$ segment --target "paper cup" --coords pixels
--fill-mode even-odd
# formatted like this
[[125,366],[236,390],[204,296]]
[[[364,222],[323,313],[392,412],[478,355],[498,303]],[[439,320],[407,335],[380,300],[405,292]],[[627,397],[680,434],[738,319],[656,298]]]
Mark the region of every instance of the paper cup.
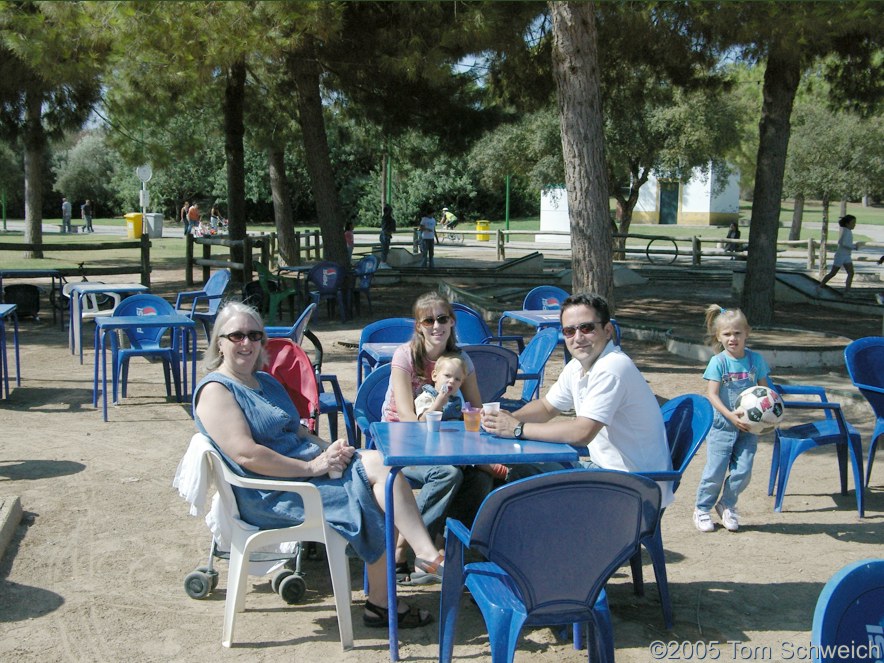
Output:
[[485,414],[496,413],[500,411],[500,402],[492,402],[483,404],[483,410]]
[[342,471],[334,470],[330,470],[328,473],[329,478],[332,479],[339,479],[342,477],[343,473]]
[[442,416],[442,412],[438,411],[429,411],[424,414],[424,418],[426,422],[428,431],[435,432],[440,430]]

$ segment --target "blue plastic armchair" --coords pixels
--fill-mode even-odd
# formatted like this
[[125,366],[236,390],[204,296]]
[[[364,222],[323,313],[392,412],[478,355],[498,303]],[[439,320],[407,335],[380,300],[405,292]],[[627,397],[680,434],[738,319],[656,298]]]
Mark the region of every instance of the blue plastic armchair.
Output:
[[824,419],[789,427],[781,427],[776,429],[768,489],[768,495],[773,495],[776,488],[774,510],[780,513],[790,472],[795,459],[806,451],[830,444],[836,445],[842,496],[847,494],[847,460],[848,454],[853,470],[857,507],[860,517],[864,517],[864,496],[862,474],[862,449],[861,436],[854,427],[847,422],[839,404],[829,402],[823,388],[816,386],[774,384],[776,391],[782,395],[801,395],[818,397],[820,402],[784,400],[785,409],[822,410],[825,415]]
[[395,343],[399,344],[408,342],[415,333],[415,323],[412,318],[399,318],[388,318],[374,322],[364,327],[360,335],[357,357],[357,390],[362,383],[363,377],[375,368],[376,361],[362,349],[365,343]]
[[[674,493],[677,489],[684,473],[710,430],[714,419],[714,410],[711,404],[704,396],[689,394],[673,398],[661,406],[671,457],[673,471],[641,472],[640,475],[659,481],[670,481]],[[661,602],[666,629],[673,627],[673,615],[669,591],[661,529],[659,523],[652,535],[643,539],[642,543],[647,550],[651,558]],[[640,551],[629,560],[632,570],[634,591],[637,596],[644,594]]]
[[514,379],[524,381],[521,397],[517,399],[508,399],[502,398],[500,402],[503,409],[510,411],[514,411],[522,407],[530,401],[539,397],[546,365],[551,355],[559,342],[559,332],[556,328],[548,327],[538,331],[519,356],[518,361],[518,371]]
[[361,434],[366,442],[362,445],[366,448],[374,448],[370,433],[370,424],[381,421],[383,414],[383,405],[388,387],[392,368],[390,364],[383,364],[371,372],[362,383],[357,392],[354,408],[357,430],[357,435]]
[[[168,345],[161,344],[169,328],[134,328],[125,332],[129,342],[129,348],[121,348],[116,334],[111,335],[111,346],[113,362],[113,400],[117,401],[118,384],[121,384],[122,396],[126,398],[129,366],[130,359],[137,356],[159,358],[163,365],[167,397],[171,395],[170,373],[174,379],[176,399],[181,401],[181,386],[179,345],[173,334]],[[154,316],[175,315],[176,311],[172,305],[161,297],[150,294],[138,294],[124,299],[114,310],[113,316]]]
[[[229,269],[223,269],[212,274],[205,284],[202,290],[184,291],[177,294],[175,305],[175,311],[190,318],[201,322],[208,342],[210,335],[210,327],[214,322],[231,278],[231,273]],[[187,307],[188,299],[190,304],[189,310]]]
[[344,296],[344,291],[346,272],[343,267],[333,262],[326,261],[316,264],[307,274],[307,288],[309,293],[318,295],[319,302],[327,301],[327,315],[331,316],[333,302],[337,301],[341,322],[346,322],[346,314]]
[[519,360],[519,355],[506,348],[495,345],[481,345],[462,345],[460,349],[468,355],[474,366],[480,393],[483,403],[499,401],[508,388],[514,384],[518,372]]
[[524,348],[524,339],[520,336],[494,336],[481,314],[475,310],[463,304],[453,302],[452,307],[455,314],[455,331],[457,342],[462,345],[475,344],[494,344],[501,345],[505,342],[515,342],[520,354]]
[[367,255],[360,259],[355,268],[353,274],[355,279],[352,288],[348,294],[352,298],[350,302],[355,302],[355,306],[357,313],[361,315],[361,303],[360,298],[363,293],[367,300],[369,308],[369,315],[372,315],[371,288],[372,281],[379,264],[379,259],[373,255]]
[[[588,625],[589,660],[614,662],[613,630],[604,590],[605,583],[638,549],[642,539],[652,534],[659,518],[660,490],[654,482],[638,475],[609,471],[566,470],[534,476],[508,484],[492,492],[483,502],[469,531],[459,520],[447,519],[445,567],[441,592],[439,662],[448,663],[452,659],[458,610],[464,587],[468,588],[482,613],[488,629],[493,663],[511,662],[523,627],[580,623]],[[464,564],[465,550],[473,551],[487,561]]]
[[884,337],[865,337],[857,340],[848,345],[844,352],[847,369],[853,383],[866,399],[873,410],[876,418],[876,423],[869,446],[865,479],[865,486],[869,485],[876,450],[879,438],[884,434]]
[[565,290],[556,286],[546,285],[542,285],[534,288],[528,292],[523,301],[522,309],[527,310],[560,310],[562,304],[569,295]]
[[275,327],[265,326],[265,332],[269,338],[288,338],[300,345],[307,329],[310,321],[317,307],[316,302],[311,302],[302,312],[295,322],[291,327]]
[[[817,601],[812,624],[811,644],[815,652],[814,663],[843,663],[847,661],[864,661],[871,662],[884,660],[884,559],[867,559],[847,565],[835,574],[825,585]],[[843,652],[854,652],[853,656],[845,656],[838,652]]]

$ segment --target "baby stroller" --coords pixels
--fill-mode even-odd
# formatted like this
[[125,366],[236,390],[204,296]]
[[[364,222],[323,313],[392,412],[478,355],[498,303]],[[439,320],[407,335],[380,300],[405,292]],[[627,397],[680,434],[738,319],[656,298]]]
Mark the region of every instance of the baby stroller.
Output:
[[[263,368],[276,378],[285,388],[302,417],[300,422],[312,432],[316,432],[319,413],[319,393],[313,366],[302,349],[288,339],[269,339],[267,346],[268,364]],[[317,544],[310,542],[303,544],[298,541],[290,553],[269,552],[253,553],[249,559],[249,575],[260,576],[271,574],[271,588],[289,604],[296,604],[303,599],[307,588],[302,569],[302,559],[305,554],[310,559],[322,559]],[[193,599],[206,598],[217,587],[219,576],[212,563],[216,559],[229,559],[229,552],[220,550],[217,541],[213,536],[207,565],[199,567],[186,576],[184,583],[186,593]]]

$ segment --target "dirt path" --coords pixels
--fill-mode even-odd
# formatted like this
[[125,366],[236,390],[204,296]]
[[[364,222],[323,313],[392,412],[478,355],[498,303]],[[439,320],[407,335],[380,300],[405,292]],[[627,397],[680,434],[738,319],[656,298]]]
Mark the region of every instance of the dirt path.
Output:
[[[202,521],[191,517],[170,484],[177,464],[195,428],[186,408],[165,400],[159,367],[145,362],[133,363],[129,398],[111,410],[107,424],[91,405],[91,352],[82,366],[68,353],[65,334],[47,323],[22,323],[24,381],[0,407],[0,496],[19,495],[26,515],[0,567],[0,661],[112,661],[309,660],[382,662],[388,660],[385,632],[364,628],[360,620],[361,565],[352,563],[356,649],[341,653],[327,574],[319,562],[306,562],[308,594],[302,606],[288,607],[269,590],[266,579],[254,578],[235,634],[239,646],[228,651],[219,646],[227,565],[220,561],[220,589],[206,601],[193,601],[183,592],[183,576],[204,562],[210,538]],[[840,567],[854,560],[881,555],[884,491],[879,471],[867,496],[867,518],[858,519],[853,492],[839,495],[835,454],[829,448],[799,458],[789,484],[784,513],[774,513],[766,490],[772,444],[769,436],[761,442],[754,479],[740,506],[746,525],[740,533],[698,534],[691,522],[692,500],[705,454],[700,450],[662,524],[676,625],[665,632],[651,566],[645,562],[646,595],[634,597],[628,569],[621,569],[609,585],[618,661],[703,660],[695,642],[718,643],[721,661],[805,659],[798,648],[808,646],[813,609],[822,584]],[[697,288],[672,288],[660,283],[617,292],[624,317],[665,317],[694,329],[698,309],[709,300],[729,304],[727,291],[710,291],[697,298]],[[701,363],[670,355],[661,344],[627,340],[626,346],[660,398],[703,390]],[[338,375],[347,397],[355,396],[355,350],[340,343],[354,343],[368,318],[343,325],[327,319],[323,310],[314,328],[326,347],[324,370]],[[583,661],[586,657],[547,629],[526,632],[516,661]],[[489,660],[487,638],[478,608],[464,600],[455,655],[459,659]],[[403,633],[402,657],[414,661],[436,660],[438,639],[435,627]],[[375,317],[406,315],[415,293],[403,287],[375,295]],[[438,614],[438,587],[402,590],[407,599]],[[881,320],[815,320],[815,324],[874,334]],[[867,410],[852,402],[847,414],[868,439],[872,421]],[[669,656],[655,656],[648,648],[653,641],[671,642]],[[561,369],[554,357],[548,378]],[[802,375],[812,383],[813,371]]]

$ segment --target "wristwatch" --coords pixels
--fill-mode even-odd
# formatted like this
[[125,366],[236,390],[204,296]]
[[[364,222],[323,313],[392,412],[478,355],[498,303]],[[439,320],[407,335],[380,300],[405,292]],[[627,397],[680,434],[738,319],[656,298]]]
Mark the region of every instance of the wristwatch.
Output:
[[521,439],[523,434],[523,430],[524,424],[520,422],[516,424],[513,430],[513,435],[515,439]]

